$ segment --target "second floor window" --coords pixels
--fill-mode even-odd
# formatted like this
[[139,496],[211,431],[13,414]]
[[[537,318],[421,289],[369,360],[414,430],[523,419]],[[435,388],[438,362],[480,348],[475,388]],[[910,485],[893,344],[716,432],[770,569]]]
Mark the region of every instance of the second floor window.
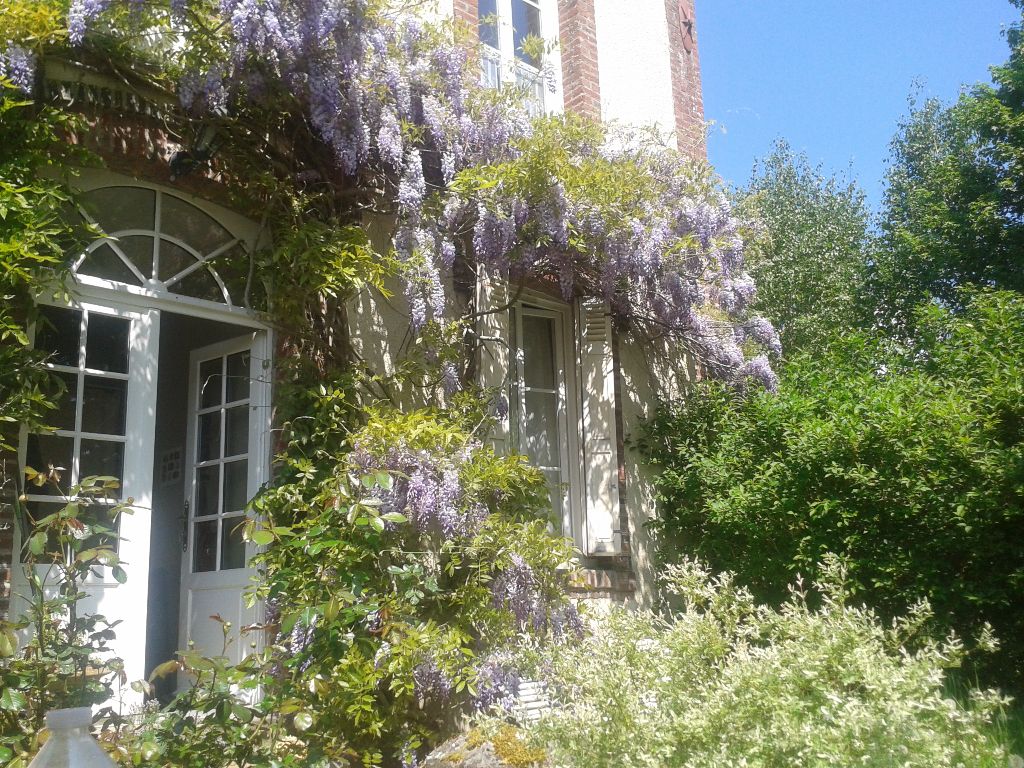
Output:
[[545,78],[542,72],[537,43],[543,38],[542,13],[542,0],[479,0],[479,37],[484,46],[483,79],[486,85],[493,87],[516,85],[525,91],[528,109],[535,115],[545,112]]

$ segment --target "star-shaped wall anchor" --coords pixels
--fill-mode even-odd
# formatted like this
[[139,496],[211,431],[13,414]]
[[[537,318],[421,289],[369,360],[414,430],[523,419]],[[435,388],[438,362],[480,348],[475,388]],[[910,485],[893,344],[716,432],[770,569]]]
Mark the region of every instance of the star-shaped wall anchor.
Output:
[[694,22],[690,13],[688,0],[679,0],[678,6],[680,30],[683,46],[686,52],[691,53],[694,46]]

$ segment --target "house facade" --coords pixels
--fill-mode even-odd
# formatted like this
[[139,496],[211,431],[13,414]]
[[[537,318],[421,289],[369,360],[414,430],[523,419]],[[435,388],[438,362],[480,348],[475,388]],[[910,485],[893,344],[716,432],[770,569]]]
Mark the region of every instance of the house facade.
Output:
[[[82,111],[92,127],[90,141],[105,161],[105,168],[84,170],[78,178],[86,217],[108,236],[71,255],[72,297],[40,297],[45,323],[33,330],[36,347],[50,354],[50,367],[66,386],[67,396],[53,418],[54,432],[21,435],[20,466],[64,467],[66,487],[89,475],[113,475],[134,512],[120,518],[121,550],[130,578],[122,585],[104,573],[88,585],[90,608],[119,621],[117,644],[129,679],[138,679],[189,643],[219,653],[222,637],[216,614],[238,628],[258,619],[259,607],[247,607],[241,597],[253,574],[246,565],[253,552],[240,533],[248,502],[271,476],[275,367],[281,347],[276,329],[248,307],[245,275],[234,272],[238,252],[253,253],[262,246],[258,211],[235,210],[217,185],[198,176],[177,177],[172,159],[179,148],[160,134],[160,105],[142,93],[121,90],[101,75],[46,62],[41,77],[44,97]],[[678,372],[675,360],[657,359],[615,328],[604,302],[584,297],[568,302],[542,282],[511,292],[498,274],[476,273],[471,299],[478,310],[479,357],[474,365],[478,382],[501,393],[507,405],[492,438],[497,450],[523,452],[548,478],[553,518],[583,554],[582,596],[641,602],[651,591],[652,571],[644,524],[654,514],[653,491],[632,440],[637,425]],[[482,46],[481,78],[493,87],[515,82],[526,90],[534,113],[573,111],[604,120],[656,127],[673,135],[682,150],[703,155],[703,122],[693,0],[443,0],[436,13],[456,18],[478,32]],[[361,359],[384,375],[393,371],[409,333],[409,312],[400,299],[364,291],[349,306],[352,344]],[[0,519],[0,569],[5,573],[0,612],[17,613],[24,589],[17,527]],[[30,488],[24,500],[31,516],[44,515],[59,502],[47,488]],[[549,48],[541,58],[525,42],[537,37]],[[466,299],[449,280],[454,307]]]

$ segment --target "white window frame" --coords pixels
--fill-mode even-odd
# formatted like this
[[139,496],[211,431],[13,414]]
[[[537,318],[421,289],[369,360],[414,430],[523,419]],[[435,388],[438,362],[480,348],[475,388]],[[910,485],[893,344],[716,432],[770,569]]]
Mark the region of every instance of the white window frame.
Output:
[[514,306],[514,366],[510,372],[512,379],[513,414],[511,419],[513,444],[517,451],[521,447],[525,416],[525,381],[522,319],[526,314],[555,320],[555,365],[558,378],[560,455],[563,492],[561,508],[562,535],[572,539],[577,547],[583,548],[585,541],[582,477],[583,473],[581,404],[577,372],[578,362],[573,308],[570,304],[530,292],[524,292],[523,296]]
[[[515,56],[514,32],[512,18],[512,0],[496,0],[497,14],[498,50],[487,44],[483,43],[482,84],[492,87],[520,84],[525,80],[533,81],[539,104],[529,110],[533,115],[562,113],[563,107],[561,57],[558,47],[545,54],[542,68],[534,67]],[[559,33],[557,0],[523,0],[539,9],[540,15],[541,37],[546,42],[559,41]]]

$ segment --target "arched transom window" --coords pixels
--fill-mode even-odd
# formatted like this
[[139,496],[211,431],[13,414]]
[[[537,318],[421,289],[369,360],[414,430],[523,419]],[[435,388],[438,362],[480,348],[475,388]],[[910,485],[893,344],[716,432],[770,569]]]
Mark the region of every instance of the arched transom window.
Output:
[[106,237],[93,241],[72,266],[76,275],[86,275],[155,291],[238,305],[243,298],[247,259],[243,243],[213,218],[196,206],[176,196],[148,188],[124,186],[114,186],[88,191],[83,197],[86,218],[101,229]]

